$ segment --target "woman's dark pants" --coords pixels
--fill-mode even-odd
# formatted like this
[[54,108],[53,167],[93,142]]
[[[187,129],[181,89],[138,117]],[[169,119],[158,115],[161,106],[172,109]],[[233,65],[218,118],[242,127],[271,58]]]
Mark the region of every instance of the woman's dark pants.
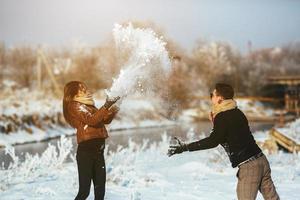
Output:
[[78,169],[79,179],[79,190],[75,200],[82,200],[86,199],[89,195],[90,191],[91,181],[93,181],[94,188],[94,192],[95,200],[102,200],[104,199],[105,191],[106,173],[105,162],[103,153],[103,149],[102,151],[95,152],[85,151],[78,148],[76,157]]

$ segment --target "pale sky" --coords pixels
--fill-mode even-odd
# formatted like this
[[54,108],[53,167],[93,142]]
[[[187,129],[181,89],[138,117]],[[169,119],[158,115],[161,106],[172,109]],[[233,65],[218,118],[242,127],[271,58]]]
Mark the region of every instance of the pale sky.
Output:
[[238,49],[245,51],[248,40],[252,41],[254,48],[281,46],[290,42],[300,41],[300,0],[147,0],[68,0],[0,0],[0,40],[4,41],[5,45],[10,46],[21,44],[32,44],[67,45],[77,40],[90,45],[96,45],[107,38],[111,33],[114,23],[121,23],[128,20],[151,21],[161,27],[169,37],[187,50],[191,50],[195,46],[195,42],[200,38],[212,41],[225,41],[230,43]]

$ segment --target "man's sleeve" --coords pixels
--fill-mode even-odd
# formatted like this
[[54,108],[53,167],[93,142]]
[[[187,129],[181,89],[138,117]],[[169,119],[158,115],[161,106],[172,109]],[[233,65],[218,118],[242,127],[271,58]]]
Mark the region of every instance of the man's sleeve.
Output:
[[203,139],[195,142],[193,142],[187,145],[188,150],[190,151],[194,151],[208,149],[213,148],[217,146],[224,141],[226,134],[226,122],[222,118],[221,116],[217,116],[215,119],[213,128],[209,137]]

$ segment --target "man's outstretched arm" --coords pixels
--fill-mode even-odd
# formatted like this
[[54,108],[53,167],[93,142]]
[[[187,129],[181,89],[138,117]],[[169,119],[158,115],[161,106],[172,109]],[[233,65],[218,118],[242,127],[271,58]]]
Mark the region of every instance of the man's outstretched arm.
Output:
[[213,148],[217,146],[224,141],[226,133],[226,129],[225,124],[227,123],[218,117],[217,116],[214,122],[214,126],[212,131],[209,137],[200,140],[189,144],[186,144],[179,141],[177,145],[170,146],[169,150],[168,151],[168,155],[170,156],[181,153],[185,151],[194,151],[208,149]]
[[216,117],[213,128],[209,137],[202,139],[198,141],[187,144],[187,149],[190,151],[194,151],[208,149],[213,148],[217,146],[224,141],[226,133],[226,129],[225,124],[227,123],[218,117]]

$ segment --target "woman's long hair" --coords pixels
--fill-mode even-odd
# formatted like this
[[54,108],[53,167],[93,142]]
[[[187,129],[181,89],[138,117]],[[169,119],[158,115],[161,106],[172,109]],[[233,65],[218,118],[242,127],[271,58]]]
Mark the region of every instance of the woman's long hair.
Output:
[[78,94],[79,90],[83,88],[86,88],[86,86],[83,82],[77,81],[71,81],[66,84],[64,88],[63,106],[63,114],[65,119],[71,126],[75,128],[74,126],[75,126],[70,119],[70,115],[69,113],[68,106],[71,101],[73,101],[74,97]]

